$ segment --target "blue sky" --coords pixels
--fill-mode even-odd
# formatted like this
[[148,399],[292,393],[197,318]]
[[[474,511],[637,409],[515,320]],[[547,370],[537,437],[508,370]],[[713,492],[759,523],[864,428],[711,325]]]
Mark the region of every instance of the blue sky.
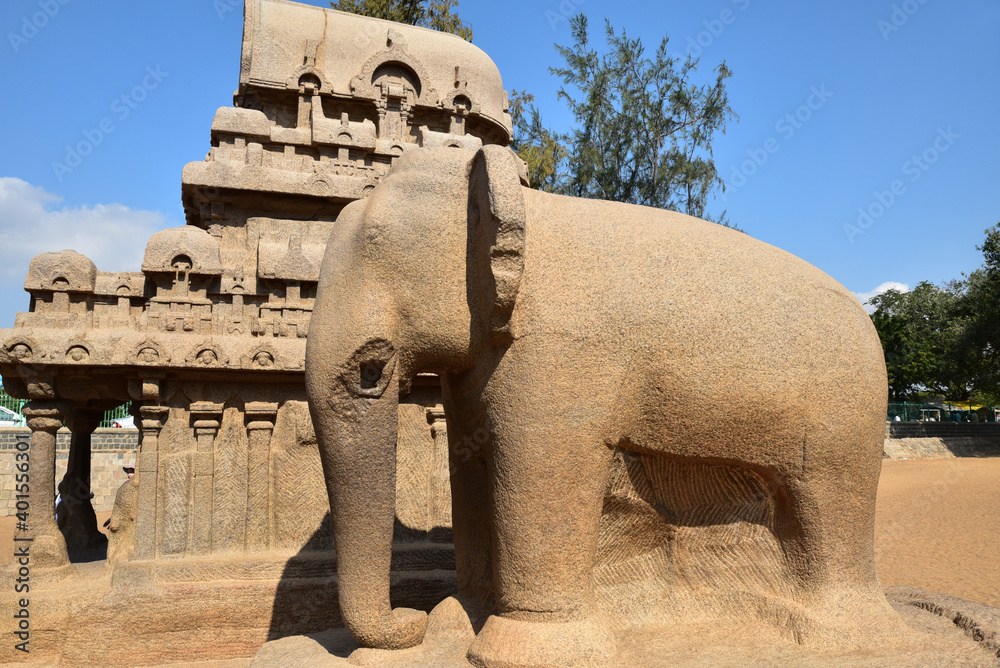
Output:
[[[548,125],[565,130],[571,120],[556,96],[560,83],[547,70],[561,63],[553,43],[570,44],[569,16],[576,11],[589,15],[594,43],[603,45],[603,18],[653,47],[668,34],[672,53],[699,52],[703,79],[724,59],[735,74],[727,84],[732,107],[740,116],[715,143],[715,162],[731,189],[709,205],[713,214],[722,211],[754,237],[783,248],[825,270],[852,291],[865,294],[890,281],[913,287],[919,280],[946,281],[980,266],[983,231],[1000,220],[1000,0],[844,0],[834,3],[715,0],[688,2],[565,0],[489,2],[462,0],[459,13],[474,29],[475,41],[499,66],[506,87],[532,91]],[[181,225],[180,174],[184,163],[203,159],[209,147],[209,127],[216,108],[230,104],[237,84],[243,7],[239,0],[176,0],[172,2],[85,2],[81,0],[6,0],[0,7],[0,71],[5,92],[0,117],[5,134],[0,155],[0,327],[13,325],[14,312],[28,308],[22,287],[28,261],[36,253],[70,247],[89,255],[103,271],[138,270],[145,241],[157,229]],[[94,148],[76,159],[66,149],[83,141]]]

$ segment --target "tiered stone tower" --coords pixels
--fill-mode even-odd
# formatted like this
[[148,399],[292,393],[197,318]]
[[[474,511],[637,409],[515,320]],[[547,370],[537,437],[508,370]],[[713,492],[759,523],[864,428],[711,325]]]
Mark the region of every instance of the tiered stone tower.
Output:
[[[89,437],[102,411],[131,401],[141,430],[135,509],[117,508],[126,526],[112,539],[117,581],[166,583],[187,578],[186,561],[225,555],[228,567],[202,579],[252,577],[232,564],[250,560],[258,577],[279,577],[291,553],[331,554],[324,518],[329,509],[315,440],[305,399],[303,372],[305,346],[324,246],[343,206],[370,193],[400,154],[420,146],[474,147],[510,143],[511,123],[500,75],[492,61],[476,47],[452,35],[279,0],[247,0],[239,84],[233,105],[215,113],[207,158],[184,167],[181,190],[188,225],[159,232],[149,240],[140,272],[103,273],[88,259],[70,249],[33,258],[24,287],[32,295],[28,312],[18,314],[14,329],[0,331],[0,369],[7,392],[32,401],[25,410],[31,430],[32,516],[28,533],[34,540],[37,572],[75,578],[64,539],[52,518],[54,434],[64,420],[73,433],[69,492],[89,506]],[[400,420],[400,470],[409,472],[399,483],[399,532],[402,540],[427,542],[432,535],[446,540],[449,525],[447,441],[435,377],[420,377]],[[73,535],[95,535],[93,512],[72,514]],[[84,547],[70,543],[69,554]]]

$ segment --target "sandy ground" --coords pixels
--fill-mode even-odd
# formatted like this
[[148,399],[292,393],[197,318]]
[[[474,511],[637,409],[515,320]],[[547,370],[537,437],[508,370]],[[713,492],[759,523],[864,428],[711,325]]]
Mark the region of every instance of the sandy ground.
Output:
[[949,594],[1000,608],[1000,458],[957,458],[950,459],[884,462],[878,492],[875,551],[877,569],[883,585],[905,585]]
[[[953,595],[1000,608],[1000,458],[960,458],[952,459],[884,462],[878,493],[875,549],[876,565],[883,585],[905,585]],[[16,519],[12,517],[0,517],[0,565],[12,561],[12,539]],[[98,512],[99,525],[111,514]]]

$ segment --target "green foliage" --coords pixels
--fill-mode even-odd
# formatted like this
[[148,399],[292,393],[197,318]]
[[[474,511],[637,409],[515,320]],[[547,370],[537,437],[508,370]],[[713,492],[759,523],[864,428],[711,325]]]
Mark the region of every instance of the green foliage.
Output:
[[912,292],[886,291],[868,302],[876,308],[871,318],[882,340],[889,379],[890,397],[896,401],[908,399],[921,389],[948,392],[947,384],[943,380],[948,374],[945,368],[953,334],[951,320],[957,297],[954,291],[922,281]]
[[976,248],[984,253],[985,265],[962,280],[963,297],[958,315],[962,323],[960,345],[961,355],[958,362],[980,396],[991,401],[1000,401],[1000,224],[986,230],[986,241]]
[[986,230],[986,239],[982,246],[977,246],[977,250],[983,252],[985,259],[985,265],[987,270],[993,272],[1000,272],[1000,222],[998,224]]
[[[690,80],[698,62],[689,58],[683,62],[667,56],[667,40],[665,36],[652,58],[646,57],[643,43],[606,25],[607,53],[599,54],[590,45],[586,16],[581,14],[572,19],[574,46],[556,46],[567,66],[550,69],[564,84],[559,93],[575,117],[576,126],[565,136],[546,128],[529,92],[512,91],[510,108],[514,129],[512,148],[526,162],[531,186],[545,191],[666,208],[705,218],[708,196],[717,188],[725,188],[712,159],[712,140],[735,115],[729,105],[724,83],[731,75],[724,62],[716,68],[715,82],[699,86]],[[330,3],[334,9],[450,32],[472,41],[472,31],[454,12],[458,0],[339,0]],[[716,222],[733,228],[722,212]]]
[[565,82],[558,95],[567,103],[579,126],[570,134],[574,158],[566,188],[571,194],[673,209],[702,217],[708,192],[722,183],[710,158],[712,137],[732,115],[723,81],[731,75],[723,62],[714,85],[697,86],[688,80],[697,63],[690,58],[682,64],[667,55],[667,37],[662,40],[653,58],[646,58],[642,41],[617,32],[606,22],[606,39],[611,52],[600,55],[590,46],[586,16],[581,14],[572,19],[573,47],[557,47],[567,66],[551,70]]
[[[652,57],[647,57],[642,41],[617,32],[606,22],[607,53],[601,54],[591,46],[586,17],[582,14],[572,18],[573,47],[556,46],[567,65],[549,70],[564,81],[558,96],[566,102],[575,119],[575,127],[564,137],[544,129],[537,111],[523,94],[515,99],[515,150],[529,165],[535,187],[569,195],[626,202],[674,210],[704,218],[708,195],[717,187],[725,188],[712,159],[712,140],[735,115],[729,105],[724,81],[732,75],[724,62],[717,67],[714,82],[702,85],[691,82],[698,63],[690,58],[683,62],[667,55],[668,37],[664,37]],[[728,225],[723,214],[718,222]]]
[[458,5],[458,0],[337,0],[330,3],[332,8],[337,10],[429,28],[457,35],[468,41],[472,42],[473,34],[471,27],[464,23],[453,11]]
[[514,135],[511,147],[526,164],[530,183],[533,188],[550,192],[555,191],[559,185],[559,167],[569,156],[567,149],[560,141],[558,136],[543,126],[539,111],[532,105],[534,98],[531,94],[512,89],[509,112],[513,120]]
[[939,287],[924,281],[907,294],[891,290],[868,301],[875,309],[871,317],[882,341],[889,378],[890,397],[896,401],[910,399],[922,392],[930,391],[942,394],[951,399],[997,402],[1000,398],[1000,224],[986,231],[986,241],[978,249],[984,252],[985,266],[958,280]]

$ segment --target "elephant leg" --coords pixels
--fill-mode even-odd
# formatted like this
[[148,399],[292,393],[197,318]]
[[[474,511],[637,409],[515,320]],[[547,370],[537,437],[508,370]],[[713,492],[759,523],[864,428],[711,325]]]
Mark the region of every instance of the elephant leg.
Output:
[[[871,647],[883,645],[900,636],[904,629],[897,615],[886,601],[875,570],[873,549],[875,500],[884,428],[879,424],[879,433],[864,437],[857,434],[820,434],[828,443],[813,441],[808,444],[809,452],[836,453],[807,459],[801,471],[778,476],[775,487],[775,528],[797,587],[799,600],[805,610],[797,621],[793,615],[792,629],[800,642],[816,645]],[[834,438],[841,443],[865,443],[863,448],[853,453],[834,447]]]
[[493,553],[493,578],[499,615],[490,617],[469,650],[468,659],[476,666],[604,665],[615,657],[614,638],[596,614],[592,576],[602,508],[610,467],[611,451],[593,436],[574,433],[554,417],[566,413],[551,409],[548,420],[529,418],[499,421],[505,426],[494,434],[493,448],[486,455],[493,481],[492,494],[496,543]]

